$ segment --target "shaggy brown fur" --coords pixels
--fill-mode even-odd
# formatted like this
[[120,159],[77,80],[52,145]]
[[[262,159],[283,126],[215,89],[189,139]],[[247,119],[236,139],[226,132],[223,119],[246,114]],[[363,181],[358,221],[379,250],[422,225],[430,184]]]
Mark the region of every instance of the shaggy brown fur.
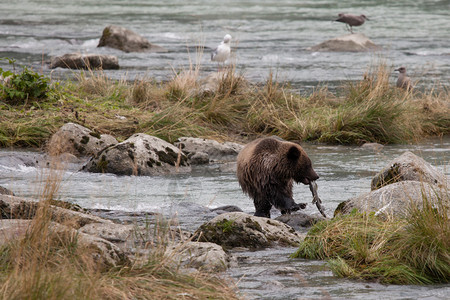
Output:
[[243,192],[247,194],[253,199],[256,211],[254,216],[270,217],[270,210],[273,205],[282,212],[283,215],[306,207],[305,203],[298,204],[294,202],[292,190],[293,182],[307,184],[311,181],[317,180],[319,177],[313,169],[311,161],[303,149],[298,145],[294,143],[286,141],[276,137],[258,139],[246,145],[243,150],[239,153],[237,160],[237,176]]

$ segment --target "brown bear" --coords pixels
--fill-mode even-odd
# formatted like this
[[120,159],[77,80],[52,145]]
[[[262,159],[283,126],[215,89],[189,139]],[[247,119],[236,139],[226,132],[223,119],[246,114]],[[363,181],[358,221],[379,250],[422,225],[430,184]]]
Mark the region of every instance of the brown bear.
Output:
[[268,137],[254,140],[245,146],[238,155],[237,162],[237,175],[239,183],[244,193],[248,194],[253,200],[256,211],[254,216],[258,216],[270,218],[270,211],[273,206],[280,210],[283,215],[306,207],[306,203],[297,204],[293,199],[293,180],[297,183],[301,182],[306,185],[313,181],[317,180],[319,177],[313,169],[310,159],[302,148],[297,144],[286,141],[278,137]]

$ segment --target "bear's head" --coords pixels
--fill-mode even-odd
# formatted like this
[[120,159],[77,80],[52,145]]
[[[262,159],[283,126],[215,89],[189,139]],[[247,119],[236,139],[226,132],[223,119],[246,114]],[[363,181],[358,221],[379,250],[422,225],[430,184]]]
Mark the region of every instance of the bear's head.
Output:
[[287,147],[286,152],[286,157],[281,165],[286,164],[285,169],[290,173],[290,177],[297,183],[301,182],[307,186],[311,181],[316,181],[319,177],[314,170],[310,159],[307,155],[305,151],[299,145],[292,143],[285,143],[284,145]]

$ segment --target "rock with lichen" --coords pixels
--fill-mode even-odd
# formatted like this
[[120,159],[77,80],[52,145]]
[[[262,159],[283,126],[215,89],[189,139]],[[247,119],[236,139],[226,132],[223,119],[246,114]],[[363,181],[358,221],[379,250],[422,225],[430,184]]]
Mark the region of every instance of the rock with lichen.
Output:
[[220,215],[199,227],[194,234],[193,240],[197,240],[203,242],[210,242],[218,244],[225,248],[243,247],[253,249],[260,249],[276,245],[289,246],[297,246],[303,240],[304,236],[289,226],[281,222],[268,218],[252,216],[241,212],[233,212]]
[[82,170],[90,172],[103,173],[110,173],[118,175],[129,175],[146,176],[175,173],[180,172],[190,172],[190,167],[186,155],[176,147],[156,137],[141,133],[137,133],[121,143],[111,146],[103,150],[90,160],[83,166]]
[[107,134],[102,134],[93,131],[81,125],[69,122],[63,125],[51,138],[47,147],[48,151],[51,155],[61,155],[65,153],[69,153],[75,155],[76,157],[85,156],[91,156],[96,154],[104,148],[118,143],[116,139],[112,136]]

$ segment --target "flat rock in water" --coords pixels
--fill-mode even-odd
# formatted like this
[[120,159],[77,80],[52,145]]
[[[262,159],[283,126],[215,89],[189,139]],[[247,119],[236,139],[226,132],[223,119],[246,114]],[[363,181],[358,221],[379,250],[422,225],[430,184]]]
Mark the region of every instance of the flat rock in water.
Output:
[[[38,207],[38,201],[31,199],[8,195],[0,195],[0,206],[1,218],[8,219],[31,219],[34,217]],[[105,220],[99,217],[53,205],[50,205],[50,208],[53,221],[65,223],[69,219],[71,226],[77,229],[91,223],[113,223],[109,220]],[[66,202],[61,202],[65,204]]]
[[119,65],[118,58],[112,55],[92,54],[71,53],[69,54],[65,54],[61,56],[51,58],[50,67],[52,69],[58,68],[77,69],[101,69],[105,70],[110,69],[119,69]]
[[141,133],[138,133],[133,135],[125,141],[107,148],[103,150],[88,162],[81,170],[99,173],[110,173],[118,175],[131,175],[146,176],[184,172],[190,172],[191,169],[186,156],[176,147],[156,137]]
[[48,145],[48,152],[53,155],[60,155],[66,153],[74,154],[76,157],[85,156],[93,156],[103,149],[107,147],[118,143],[118,141],[111,135],[97,133],[81,125],[69,122],[63,125],[51,138]]
[[304,236],[297,232],[291,227],[279,221],[267,218],[253,216],[240,212],[223,213],[199,227],[194,234],[193,240],[197,239],[202,242],[212,242],[220,245],[226,248],[230,248],[241,247],[253,249],[260,249],[277,245],[298,246],[300,242],[304,239]]
[[168,52],[165,48],[155,45],[151,43],[146,39],[138,34],[130,30],[123,27],[113,25],[109,25],[104,29],[98,45],[97,47],[108,47],[117,49],[121,50],[125,52]]
[[332,39],[328,40],[317,45],[309,48],[307,49],[311,51],[315,51],[341,52],[354,52],[375,51],[383,49],[374,43],[363,34],[361,33],[356,33],[354,34],[349,34]]
[[435,185],[441,188],[447,187],[447,181],[446,177],[443,173],[420,157],[408,151],[391,161],[387,167],[373,177],[371,184],[371,189],[375,190],[379,188],[396,182],[405,181],[418,181]]

